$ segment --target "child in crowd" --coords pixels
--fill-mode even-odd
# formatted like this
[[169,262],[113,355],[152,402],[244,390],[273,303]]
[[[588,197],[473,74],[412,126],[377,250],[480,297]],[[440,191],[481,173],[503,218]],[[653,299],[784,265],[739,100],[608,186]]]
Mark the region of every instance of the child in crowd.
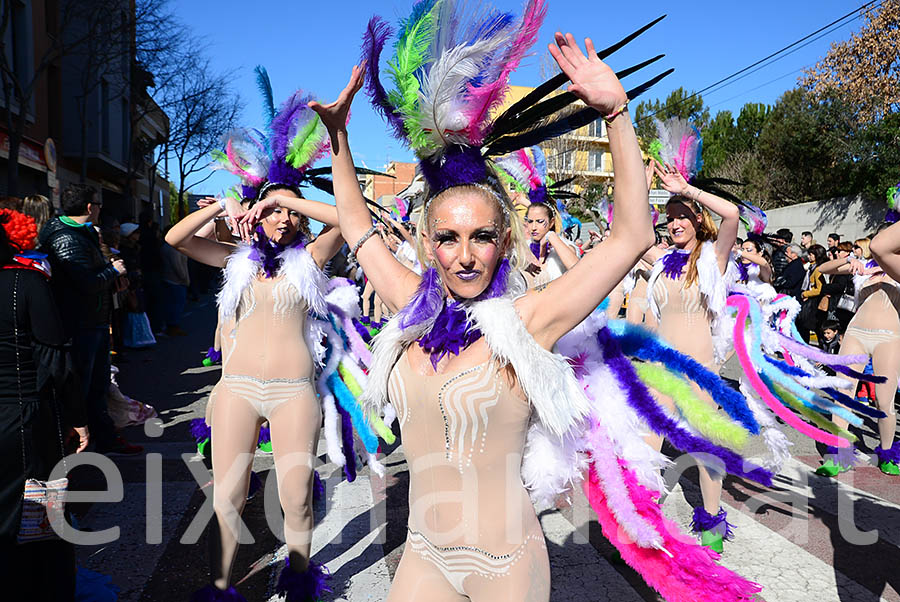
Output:
[[823,324],[823,337],[820,345],[823,351],[832,354],[837,354],[841,344],[840,329],[839,323],[835,321],[828,321]]

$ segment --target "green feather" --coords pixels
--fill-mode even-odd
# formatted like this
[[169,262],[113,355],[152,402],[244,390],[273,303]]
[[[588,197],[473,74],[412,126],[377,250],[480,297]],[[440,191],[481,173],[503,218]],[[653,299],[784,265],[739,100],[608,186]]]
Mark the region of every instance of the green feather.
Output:
[[430,145],[427,135],[420,124],[419,115],[420,81],[416,73],[430,60],[427,54],[435,34],[436,12],[439,2],[432,9],[425,13],[415,22],[410,24],[397,41],[395,56],[388,64],[396,89],[388,92],[388,99],[404,117],[404,126],[410,141],[410,145],[414,150],[425,149]]
[[804,404],[795,396],[785,388],[775,382],[767,382],[779,398],[783,400],[796,411],[819,428],[830,433],[844,438],[851,442],[855,442],[857,439],[856,435],[832,422],[818,412],[808,407]]
[[286,156],[286,160],[293,168],[297,169],[309,163],[315,156],[321,147],[322,142],[326,134],[326,130],[318,114],[314,114],[312,118],[299,130],[289,144]]
[[230,161],[224,151],[218,149],[214,149],[211,153],[211,158],[216,161],[227,167],[230,165]]
[[662,159],[661,155],[662,145],[661,141],[658,139],[654,139],[650,144],[648,150],[648,154],[658,162],[662,163]]
[[494,164],[495,170],[501,182],[505,184],[507,188],[511,188],[518,192],[524,192],[524,187],[505,170],[500,165]]
[[718,413],[715,407],[698,398],[692,388],[686,381],[662,367],[652,363],[632,362],[640,379],[650,387],[662,394],[672,398],[679,411],[691,426],[710,441],[738,451],[746,445],[750,433],[737,423]]

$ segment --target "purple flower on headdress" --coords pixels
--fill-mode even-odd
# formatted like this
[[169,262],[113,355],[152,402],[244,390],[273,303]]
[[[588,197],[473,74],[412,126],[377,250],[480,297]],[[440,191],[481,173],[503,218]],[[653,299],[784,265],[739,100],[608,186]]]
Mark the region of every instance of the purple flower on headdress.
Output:
[[676,249],[663,256],[662,260],[663,264],[663,273],[671,279],[676,280],[681,277],[688,262],[690,255],[690,251]]
[[284,245],[271,241],[266,235],[262,227],[257,225],[256,232],[257,235],[252,244],[253,249],[249,255],[250,261],[262,262],[262,266],[267,278],[271,278],[275,276],[280,268],[282,261],[279,255],[287,248],[295,248],[304,246],[305,242],[303,236],[298,232],[293,241],[288,245]]

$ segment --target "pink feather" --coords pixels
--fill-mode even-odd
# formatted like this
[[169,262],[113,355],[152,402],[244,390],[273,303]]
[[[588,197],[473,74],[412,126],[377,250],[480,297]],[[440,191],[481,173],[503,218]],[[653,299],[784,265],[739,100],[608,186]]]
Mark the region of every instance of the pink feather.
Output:
[[350,318],[344,318],[343,324],[345,332],[349,340],[351,349],[358,360],[362,363],[365,368],[369,368],[372,363],[372,354],[368,347],[356,330]]
[[533,161],[528,155],[525,149],[521,149],[516,152],[517,157],[528,177],[530,187],[532,190],[542,185],[542,181],[540,175],[537,171]]
[[544,0],[529,0],[524,13],[519,29],[506,54],[503,58],[504,65],[495,81],[486,85],[475,87],[470,85],[467,91],[467,104],[463,111],[468,123],[466,134],[473,145],[481,145],[487,132],[486,122],[492,111],[501,105],[507,92],[509,76],[518,66],[525,54],[537,40],[538,32],[547,12],[547,7]]
[[694,174],[691,173],[694,167],[696,161],[695,157],[689,157],[690,154],[696,152],[696,135],[692,133],[683,137],[680,144],[678,154],[674,159],[674,163],[676,168],[687,181],[691,181]]
[[231,172],[243,179],[253,186],[259,186],[264,182],[264,178],[256,176],[244,170],[242,163],[246,163],[235,154],[230,138],[226,144],[226,155],[231,163],[232,167]]
[[[810,438],[830,446],[841,448],[851,446],[850,442],[844,438],[824,431],[805,422],[784,406],[769,390],[756,371],[748,352],[744,335],[744,330],[749,312],[749,302],[747,298],[740,295],[731,295],[727,301],[727,305],[737,309],[737,317],[733,332],[734,348],[744,372],[748,379],[751,386],[769,407],[774,412],[791,427]],[[781,334],[783,341],[788,339]]]
[[588,447],[591,451],[592,467],[607,500],[610,509],[627,534],[642,547],[658,547],[662,545],[662,536],[637,511],[629,496],[622,473],[621,465],[617,461],[613,445],[609,439],[605,426],[595,421],[587,438]]
[[699,600],[714,600],[718,602],[741,602],[755,599],[762,587],[717,564],[718,554],[697,544],[694,540],[681,533],[678,526],[664,516],[657,500],[658,494],[650,491],[638,483],[635,474],[620,460],[627,491],[638,512],[663,535],[666,552],[655,548],[641,548],[626,537],[609,506],[596,475],[592,471],[584,485],[585,493],[598,518],[603,534],[617,548],[625,562],[639,573],[645,581],[669,602],[695,602]]

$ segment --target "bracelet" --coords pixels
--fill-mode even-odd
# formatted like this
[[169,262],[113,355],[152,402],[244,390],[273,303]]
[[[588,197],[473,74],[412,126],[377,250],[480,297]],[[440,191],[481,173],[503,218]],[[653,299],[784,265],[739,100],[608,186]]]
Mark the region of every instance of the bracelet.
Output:
[[607,124],[611,124],[614,119],[620,115],[627,111],[629,101],[627,99],[621,106],[612,113],[608,115],[603,117],[603,119]]
[[373,225],[358,241],[354,244],[349,253],[350,256],[355,258],[357,253],[363,244],[377,232],[377,226]]
[[220,210],[225,211],[226,209],[226,201],[227,199],[223,197],[217,200]]

